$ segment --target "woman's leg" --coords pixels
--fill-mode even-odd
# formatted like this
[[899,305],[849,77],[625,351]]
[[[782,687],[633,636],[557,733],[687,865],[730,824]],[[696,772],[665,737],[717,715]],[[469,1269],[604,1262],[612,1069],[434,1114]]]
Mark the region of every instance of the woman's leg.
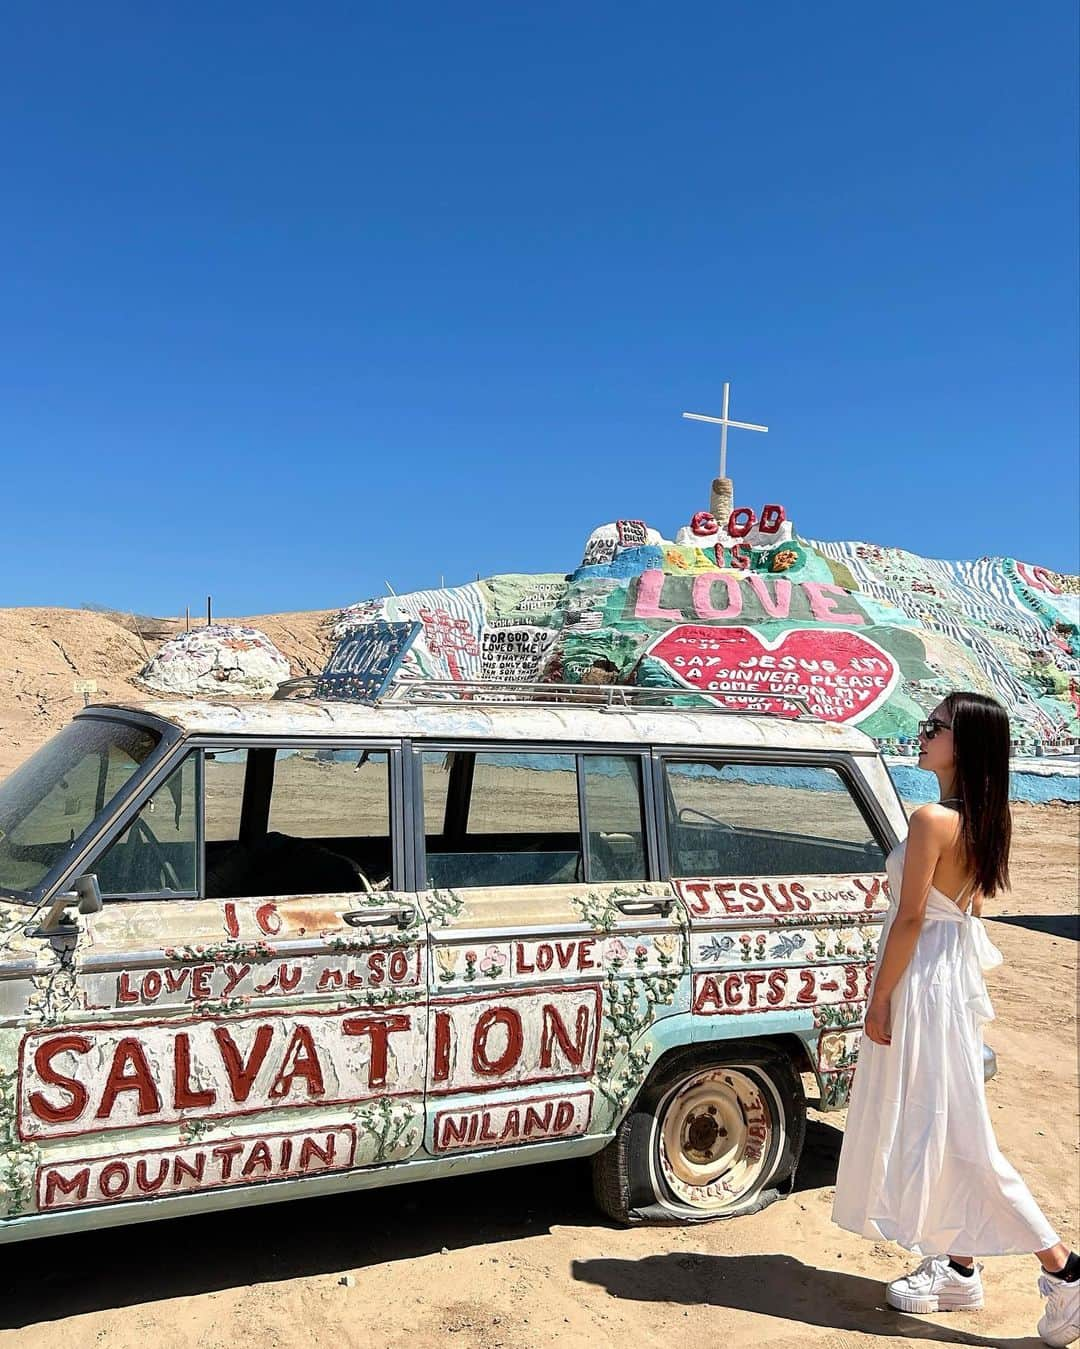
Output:
[[1046,1300],[1045,1310],[1038,1324],[1038,1333],[1046,1345],[1062,1347],[1073,1344],[1080,1336],[1080,1257],[1061,1242],[1035,1252],[1043,1270],[1039,1280],[1039,1290]]
[[1034,1253],[1046,1272],[1059,1275],[1065,1267],[1070,1255],[1070,1249],[1063,1243],[1059,1242],[1050,1247]]
[[[1063,1243],[1059,1242],[1052,1246],[1038,1251],[1034,1253],[1045,1272],[1060,1275],[1065,1268],[1070,1256],[1070,1248]],[[961,1266],[966,1270],[974,1267],[974,1257],[950,1253],[948,1258],[955,1264]]]

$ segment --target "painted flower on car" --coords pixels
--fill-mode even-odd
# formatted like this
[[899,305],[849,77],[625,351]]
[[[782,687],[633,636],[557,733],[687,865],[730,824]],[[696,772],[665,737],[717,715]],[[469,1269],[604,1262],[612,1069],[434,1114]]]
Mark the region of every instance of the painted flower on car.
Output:
[[606,942],[604,949],[605,963],[617,969],[626,962],[629,952],[625,944],[618,938],[612,938]]
[[489,945],[486,949],[483,957],[479,963],[480,970],[490,978],[497,978],[501,975],[505,962],[505,958],[497,945]]

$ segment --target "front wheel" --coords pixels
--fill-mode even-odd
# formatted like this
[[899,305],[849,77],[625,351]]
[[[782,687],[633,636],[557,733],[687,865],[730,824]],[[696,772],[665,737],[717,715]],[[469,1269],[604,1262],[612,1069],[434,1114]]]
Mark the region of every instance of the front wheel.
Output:
[[792,1176],[801,1153],[805,1132],[805,1099],[800,1079],[787,1056],[755,1046],[741,1051],[732,1045],[727,1053],[708,1058],[684,1056],[657,1070],[647,1083],[613,1139],[593,1160],[594,1194],[604,1213],[619,1221],[701,1222],[756,1211],[777,1199],[779,1187]]

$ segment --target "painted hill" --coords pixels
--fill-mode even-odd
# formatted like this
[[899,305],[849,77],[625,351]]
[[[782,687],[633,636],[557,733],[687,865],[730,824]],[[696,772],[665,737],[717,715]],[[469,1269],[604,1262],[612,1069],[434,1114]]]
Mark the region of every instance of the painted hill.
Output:
[[886,745],[914,737],[917,723],[951,688],[968,687],[996,695],[1010,711],[1019,753],[1059,743],[1080,730],[1080,579],[1005,557],[949,562],[861,542],[827,542],[800,537],[778,507],[765,507],[760,522],[746,509],[735,511],[723,528],[703,511],[670,542],[640,521],[619,521],[595,530],[572,574],[500,575],[461,586],[361,601],[339,614],[333,632],[350,640],[330,667],[339,676],[378,668],[394,644],[406,644],[394,677],[637,684],[685,690],[688,700],[706,697],[738,709],[793,713],[804,705],[828,720],[856,723]]

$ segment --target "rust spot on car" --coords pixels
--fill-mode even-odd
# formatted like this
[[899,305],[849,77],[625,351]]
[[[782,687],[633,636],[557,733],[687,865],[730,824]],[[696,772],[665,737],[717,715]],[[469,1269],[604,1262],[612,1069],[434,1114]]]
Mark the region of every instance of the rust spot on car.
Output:
[[282,924],[279,935],[303,936],[309,932],[317,932],[340,929],[343,925],[341,907],[329,905],[312,905],[309,900],[277,901],[277,912]]

